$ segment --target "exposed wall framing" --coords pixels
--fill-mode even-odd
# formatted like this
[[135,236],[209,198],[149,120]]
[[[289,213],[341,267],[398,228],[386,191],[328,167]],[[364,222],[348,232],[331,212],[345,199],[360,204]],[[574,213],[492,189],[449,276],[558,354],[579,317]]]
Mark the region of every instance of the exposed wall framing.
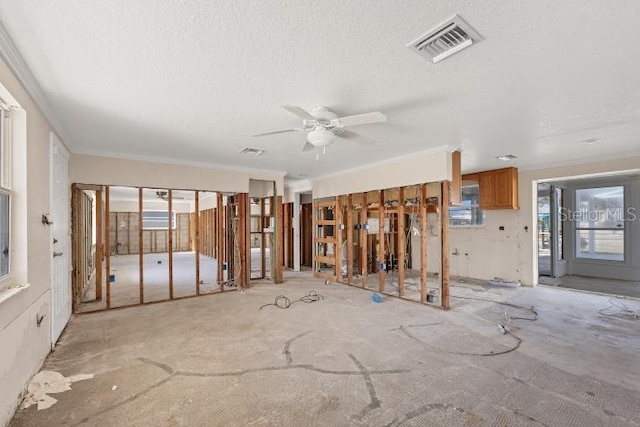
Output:
[[[73,236],[73,292],[74,310],[84,312],[126,307],[225,291],[237,285],[247,287],[248,279],[249,208],[247,194],[234,194],[210,193],[213,197],[203,203],[202,192],[180,190],[181,196],[192,194],[190,201],[180,200],[181,206],[175,216],[175,224],[171,213],[175,208],[175,192],[171,189],[163,190],[144,188],[74,185],[72,202]],[[193,251],[191,279],[186,278],[193,286],[193,292],[185,295],[177,293],[175,257],[186,251],[187,260]],[[126,292],[133,290],[136,294],[133,301],[126,295],[126,303],[122,303],[122,294],[118,304],[114,303],[114,292],[125,292],[117,278],[126,277],[130,281],[132,272],[129,264],[121,263],[134,258],[136,283],[128,283]],[[163,208],[153,208],[162,202],[168,219],[160,225],[144,229],[147,219],[143,220],[145,208],[163,212]],[[111,204],[111,188],[130,190],[130,199],[119,199],[117,204]],[[205,282],[201,270],[201,257],[207,265],[207,275],[213,275],[213,281]],[[95,298],[87,298],[87,291],[91,286],[95,286]],[[150,201],[149,192],[163,199]],[[166,280],[157,277],[162,270],[166,270]],[[181,274],[179,281],[184,288],[185,274]],[[164,293],[159,293],[157,286],[166,286]],[[128,210],[110,211],[118,206]],[[151,274],[144,269],[156,267]],[[77,310],[88,304],[91,308]],[[95,243],[91,238],[95,233]]]
[[339,196],[317,200],[313,202],[314,234],[314,277],[360,287],[388,295],[449,309],[448,209],[450,202],[450,182],[444,181]]

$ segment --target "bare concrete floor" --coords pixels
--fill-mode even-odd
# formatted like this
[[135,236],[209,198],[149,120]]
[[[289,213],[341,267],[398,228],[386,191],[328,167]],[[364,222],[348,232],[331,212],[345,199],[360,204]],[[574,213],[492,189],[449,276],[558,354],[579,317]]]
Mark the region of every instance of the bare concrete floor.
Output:
[[[452,288],[453,309],[448,312],[389,297],[379,304],[373,303],[369,291],[312,279],[309,273],[288,274],[285,285],[252,282],[252,289],[141,307],[77,316],[70,324],[44,368],[68,375],[95,373],[95,378],[73,383],[70,391],[53,395],[59,403],[41,412],[32,407],[18,412],[11,426],[55,426],[59,425],[126,426],[330,425],[535,426],[619,426],[640,424],[640,322],[598,313],[609,304],[607,297],[554,288],[497,289],[463,284]],[[308,305],[299,301],[286,310],[270,306],[258,309],[282,293],[295,300],[312,289],[316,289],[325,299]],[[479,300],[504,301],[538,308],[539,321],[513,320],[507,324],[513,335],[500,334],[496,325],[506,317],[531,317],[530,311]],[[640,310],[640,300],[624,300],[631,309]]]
[[561,282],[558,286],[560,287],[587,291],[592,292],[602,293],[640,298],[640,282],[636,281],[625,281],[612,279],[608,279],[570,275],[561,277]]

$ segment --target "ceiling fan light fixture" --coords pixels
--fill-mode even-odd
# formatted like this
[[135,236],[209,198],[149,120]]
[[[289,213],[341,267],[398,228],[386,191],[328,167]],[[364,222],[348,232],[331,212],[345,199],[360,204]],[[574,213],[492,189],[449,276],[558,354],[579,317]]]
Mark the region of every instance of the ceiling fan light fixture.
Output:
[[307,138],[308,142],[316,147],[325,147],[331,144],[335,141],[335,134],[331,131],[324,129],[314,129],[308,133]]

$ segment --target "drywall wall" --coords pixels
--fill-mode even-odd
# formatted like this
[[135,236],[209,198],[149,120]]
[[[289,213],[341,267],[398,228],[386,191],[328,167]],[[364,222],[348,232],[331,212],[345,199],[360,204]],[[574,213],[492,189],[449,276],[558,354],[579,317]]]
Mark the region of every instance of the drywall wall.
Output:
[[[26,113],[26,135],[21,135],[24,139],[14,144],[13,155],[15,166],[13,170],[13,187],[15,194],[11,202],[21,215],[14,215],[14,226],[19,227],[12,254],[19,262],[14,272],[18,281],[30,282],[30,286],[0,303],[0,425],[8,424],[30,379],[39,369],[50,350],[50,299],[51,268],[50,229],[41,223],[41,215],[49,212],[50,188],[49,167],[50,137],[51,127],[12,72],[4,60],[0,60],[0,82]],[[36,322],[36,314],[44,317],[39,328]]]
[[192,166],[99,156],[92,155],[72,154],[69,166],[71,183],[148,187],[155,188],[167,188],[189,190],[201,190],[235,192],[249,192],[249,178],[268,179],[276,182],[279,194],[284,194],[284,173],[274,172],[270,174],[266,172],[240,172],[228,170],[220,170],[197,166]]
[[[475,228],[450,228],[450,250],[452,254],[458,248],[459,255],[450,256],[450,275],[486,279],[497,277],[512,281],[519,281],[526,285],[534,285],[538,280],[536,252],[537,237],[537,221],[535,210],[537,193],[536,186],[537,181],[559,179],[571,177],[588,177],[594,175],[638,170],[640,166],[640,156],[631,156],[623,159],[605,160],[597,162],[533,170],[519,171],[519,190],[520,210],[508,210],[486,211],[485,227]],[[504,226],[504,230],[499,230],[499,226]]]
[[444,180],[452,180],[452,152],[442,151],[421,155],[417,155],[389,163],[381,163],[313,180],[312,186],[313,190],[313,199],[370,191]]

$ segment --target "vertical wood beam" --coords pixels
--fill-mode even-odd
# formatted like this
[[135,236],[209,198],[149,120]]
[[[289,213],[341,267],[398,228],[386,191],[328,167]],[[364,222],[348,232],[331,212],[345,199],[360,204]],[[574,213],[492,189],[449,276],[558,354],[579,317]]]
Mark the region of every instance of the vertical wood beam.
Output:
[[353,205],[352,196],[350,193],[347,197],[346,227],[347,254],[347,280],[348,284],[353,285],[353,259],[354,255],[353,250],[353,231],[354,227],[353,222]]
[[264,278],[266,275],[266,270],[265,239],[264,229],[265,225],[266,218],[265,220],[265,200],[263,197],[261,200],[261,212],[260,221],[261,243],[261,278]]
[[248,283],[247,270],[247,215],[248,193],[240,193],[238,196],[238,240],[238,247],[240,263],[240,271],[239,284],[241,288],[246,288]]
[[81,256],[83,247],[84,235],[81,231],[80,219],[84,210],[81,211],[81,202],[80,191],[72,184],[71,202],[72,202],[72,238],[71,242],[72,246],[72,267],[73,271],[72,276],[72,312],[75,312],[79,302],[78,297],[81,293],[79,289],[83,287],[84,279],[79,279],[85,276],[84,269],[84,260],[85,256]]
[[449,284],[449,215],[450,193],[450,185],[449,181],[443,181],[441,184],[441,212],[440,217],[441,228],[440,232],[441,254],[441,304],[443,309],[449,309],[450,305]]
[[109,309],[110,307],[110,282],[111,284],[110,275],[110,203],[109,186],[106,186],[105,191],[105,209],[106,213],[105,220],[106,237],[105,242],[105,248],[106,256],[105,260],[106,270],[106,308]]
[[174,299],[173,276],[173,227],[172,220],[173,216],[172,213],[173,209],[172,190],[168,188],[168,213],[169,211],[168,220],[168,237],[169,277],[169,295],[170,299]]
[[450,185],[450,196],[449,201],[450,205],[462,205],[462,183],[461,160],[461,151],[453,151],[452,154],[452,181]]
[[406,242],[405,217],[405,208],[404,204],[405,200],[404,191],[404,187],[400,187],[398,191],[397,226],[398,258],[398,275],[399,297],[403,297],[405,289],[405,274]]
[[379,221],[378,244],[378,255],[377,259],[378,265],[379,292],[384,292],[385,285],[385,281],[386,269],[381,268],[385,261],[385,231],[384,227],[385,213],[385,208],[384,203],[385,201],[384,190],[380,190],[379,195],[379,200],[378,213]]
[[283,209],[282,196],[276,196],[272,198],[275,205],[272,207],[273,211],[276,216],[274,223],[276,226],[275,235],[276,245],[276,249],[272,255],[276,257],[274,261],[275,265],[275,283],[283,283],[283,260],[280,255],[283,247]]
[[368,276],[368,271],[369,267],[368,262],[368,231],[366,227],[368,223],[368,209],[367,192],[362,192],[362,206],[360,214],[360,260],[361,258],[360,266],[362,278],[362,282],[361,284],[362,288],[366,288],[366,284]]
[[115,254],[118,255],[118,231],[119,227],[118,216],[118,212],[115,212]]
[[335,223],[334,230],[336,244],[334,248],[334,256],[335,260],[334,269],[334,276],[336,277],[336,281],[342,282],[343,278],[342,267],[342,255],[343,233],[342,234],[343,217],[342,212],[343,200],[343,196],[337,196],[334,211],[334,219]]
[[103,276],[103,224],[104,218],[103,195],[103,190],[96,190],[96,241],[95,264],[95,280],[96,294],[95,298],[99,301],[102,300]]
[[143,228],[143,188],[140,187],[138,190],[138,210],[139,214],[138,223],[138,240],[139,254],[138,258],[139,264],[139,300],[140,304],[144,304],[144,267],[143,269],[144,261],[144,251]]
[[223,272],[224,261],[223,258],[224,254],[223,249],[224,240],[223,225],[223,215],[224,211],[223,204],[223,198],[222,193],[217,193],[217,224],[216,228],[217,240],[217,283],[221,286],[224,279]]
[[199,199],[199,191],[196,190],[195,193],[195,232],[195,249],[196,287],[196,295],[200,295],[200,222]]
[[419,205],[420,209],[420,265],[421,276],[420,295],[420,301],[426,304],[428,271],[427,270],[427,207],[426,203],[427,193],[426,195],[427,184],[422,184],[420,187],[420,201]]

